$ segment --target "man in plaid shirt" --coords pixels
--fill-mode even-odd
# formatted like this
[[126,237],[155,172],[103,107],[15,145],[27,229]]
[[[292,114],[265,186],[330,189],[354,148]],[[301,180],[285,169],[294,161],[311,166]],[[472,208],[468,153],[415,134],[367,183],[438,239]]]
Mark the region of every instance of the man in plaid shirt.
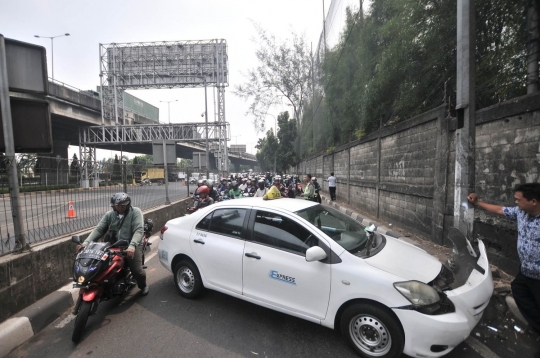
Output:
[[520,311],[533,329],[540,333],[540,183],[530,183],[517,186],[514,191],[516,207],[506,207],[480,202],[474,193],[468,196],[469,202],[487,211],[505,216],[509,219],[517,222],[518,236],[517,249],[520,260],[520,271],[511,284],[513,296]]

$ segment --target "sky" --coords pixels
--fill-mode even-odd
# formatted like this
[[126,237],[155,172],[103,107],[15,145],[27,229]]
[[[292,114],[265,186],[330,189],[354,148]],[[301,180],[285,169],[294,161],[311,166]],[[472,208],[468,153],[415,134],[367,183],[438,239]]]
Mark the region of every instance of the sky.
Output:
[[[287,39],[293,32],[305,35],[308,43],[312,42],[315,49],[323,27],[323,0],[151,0],[100,0],[86,1],[64,0],[0,0],[0,31],[5,37],[44,46],[47,51],[49,78],[52,64],[49,39],[36,39],[33,35],[52,36],[69,33],[70,37],[61,37],[54,40],[54,78],[82,90],[95,89],[99,82],[99,44],[156,41],[224,39],[228,42],[229,82],[225,97],[226,119],[231,125],[231,144],[245,144],[249,153],[256,154],[254,146],[263,133],[256,133],[250,116],[246,116],[249,104],[232,93],[234,87],[247,81],[243,75],[249,69],[257,66],[255,51],[258,46],[253,22],[257,23],[281,40]],[[202,120],[201,115],[204,111],[204,89],[145,90],[129,91],[135,96],[159,108],[161,121],[168,122],[167,104],[159,101],[179,100],[170,104],[171,123],[193,122]],[[327,40],[332,43],[336,41],[343,23],[345,7],[349,5],[358,6],[359,0],[333,0],[325,0],[325,14],[331,7]],[[209,120],[213,120],[213,98],[210,88],[208,106]],[[281,112],[291,107],[284,106],[270,109],[269,113],[276,117]],[[99,150],[98,158],[114,156],[115,152]],[[272,116],[268,116],[266,130],[273,128],[275,122]],[[78,152],[78,147],[70,146],[70,156]]]

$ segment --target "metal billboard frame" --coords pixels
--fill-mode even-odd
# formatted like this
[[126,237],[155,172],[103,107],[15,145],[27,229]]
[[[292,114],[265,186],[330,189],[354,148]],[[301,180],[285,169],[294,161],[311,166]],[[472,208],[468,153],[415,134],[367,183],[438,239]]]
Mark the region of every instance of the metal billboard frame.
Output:
[[123,99],[123,92],[127,89],[158,89],[216,87],[218,95],[218,122],[222,124],[222,131],[219,143],[219,152],[223,154],[223,160],[218,162],[218,170],[228,171],[227,130],[225,115],[225,89],[229,84],[227,42],[223,39],[205,40],[165,41],[99,44],[100,62],[100,72],[102,115],[102,126],[107,122],[112,125],[125,124],[125,115]]

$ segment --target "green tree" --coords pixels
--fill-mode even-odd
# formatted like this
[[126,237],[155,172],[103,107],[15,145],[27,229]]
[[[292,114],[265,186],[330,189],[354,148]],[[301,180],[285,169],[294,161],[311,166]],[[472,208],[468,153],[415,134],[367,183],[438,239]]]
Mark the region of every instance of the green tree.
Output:
[[247,114],[253,115],[255,128],[258,132],[263,132],[265,128],[265,121],[268,110],[275,105],[281,104],[283,98],[293,107],[294,118],[301,118],[307,99],[311,96],[311,58],[305,37],[292,33],[289,40],[279,43],[274,36],[255,24],[260,47],[255,51],[259,64],[256,68],[250,69],[246,75],[246,83],[236,86],[234,93],[242,99],[251,101]]
[[[456,90],[456,54],[457,0],[373,0],[368,16],[349,10],[340,41],[335,47],[326,51],[321,64],[317,69],[315,101],[307,104],[301,123],[302,155],[339,145],[358,138],[383,126],[407,119],[446,103],[451,109],[455,106]],[[526,23],[525,10],[528,2],[524,0],[476,0],[477,21],[476,26],[477,42],[476,101],[478,109],[526,94]]]
[[277,157],[279,145],[277,137],[274,134],[272,130],[269,130],[266,136],[258,139],[258,142],[255,147],[258,151],[257,150],[256,157],[258,162],[263,171],[274,171],[274,167],[277,162]]
[[288,167],[296,165],[297,161],[297,157],[295,149],[295,142],[297,138],[297,128],[296,119],[290,119],[287,111],[280,113],[277,118],[279,130],[277,136],[279,144],[278,145],[277,166],[279,171],[283,172],[287,171]]

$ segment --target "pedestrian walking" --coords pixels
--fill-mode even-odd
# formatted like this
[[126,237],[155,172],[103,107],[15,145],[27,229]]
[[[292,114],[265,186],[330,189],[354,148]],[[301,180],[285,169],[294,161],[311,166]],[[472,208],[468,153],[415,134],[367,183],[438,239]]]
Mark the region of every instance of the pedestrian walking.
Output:
[[516,186],[514,191],[515,207],[505,207],[478,201],[477,194],[471,193],[468,197],[469,202],[489,212],[505,216],[511,220],[517,221],[518,236],[517,243],[517,249],[520,262],[520,268],[519,272],[511,284],[512,293],[519,310],[533,329],[540,334],[540,183],[530,183]]
[[336,199],[336,177],[334,176],[334,172],[331,172],[330,175],[327,180],[328,181],[330,197],[331,197],[331,201],[335,201]]

